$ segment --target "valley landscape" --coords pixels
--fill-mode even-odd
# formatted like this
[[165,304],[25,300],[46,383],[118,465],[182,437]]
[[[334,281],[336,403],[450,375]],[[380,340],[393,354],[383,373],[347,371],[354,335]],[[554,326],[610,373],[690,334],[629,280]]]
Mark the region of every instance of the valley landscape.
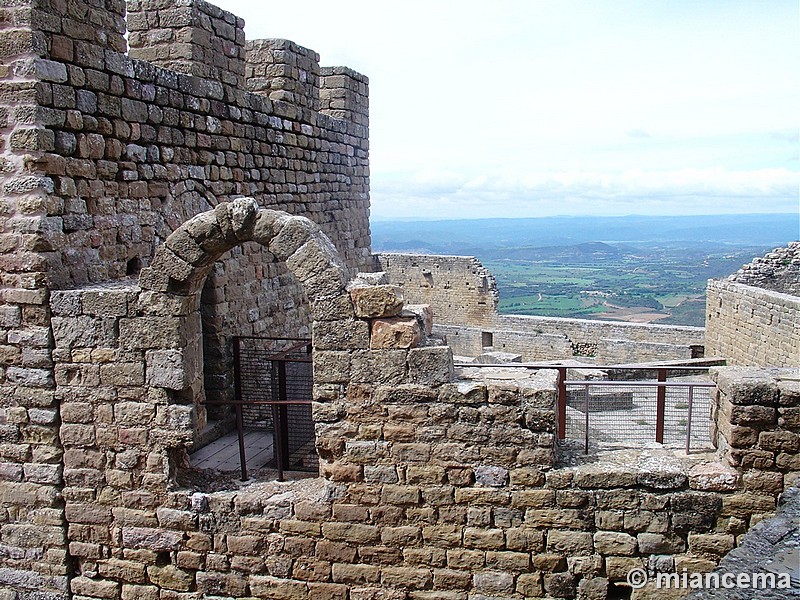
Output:
[[798,237],[798,216],[789,214],[671,217],[563,217],[437,221],[377,221],[372,224],[373,247],[376,251],[476,256],[495,275],[500,293],[499,311],[505,314],[584,318],[679,325],[703,326],[705,322],[705,290],[707,280],[726,277],[757,256]]

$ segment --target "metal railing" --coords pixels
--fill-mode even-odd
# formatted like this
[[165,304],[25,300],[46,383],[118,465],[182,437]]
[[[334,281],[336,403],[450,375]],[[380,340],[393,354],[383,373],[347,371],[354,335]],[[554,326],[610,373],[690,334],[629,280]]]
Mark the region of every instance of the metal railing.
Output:
[[[675,442],[682,429],[685,453],[689,455],[692,445],[692,427],[698,391],[716,387],[713,383],[706,382],[628,381],[581,381],[564,381],[565,387],[582,388],[582,398],[580,404],[570,402],[569,390],[565,402],[559,402],[559,408],[566,405],[563,411],[565,417],[559,424],[559,439],[565,439],[569,432],[566,413],[571,403],[581,415],[582,427],[572,428],[583,432],[584,452],[588,454],[591,434],[591,415],[595,412],[595,430],[615,439],[608,433],[614,429],[618,434],[615,441],[629,447],[649,440],[668,445]],[[655,407],[648,406],[647,397],[638,392],[656,389]],[[686,391],[685,402],[683,394],[679,393],[673,399],[672,410],[668,410],[667,391]],[[676,407],[686,410],[685,417],[675,419]],[[701,395],[703,406],[709,408],[709,394]],[[669,421],[673,425],[673,435],[664,436]],[[591,394],[592,388],[612,392],[608,393]],[[709,420],[700,429],[707,434]],[[648,419],[654,416],[656,421],[651,428]],[[606,412],[605,418],[597,414]],[[674,419],[669,418],[671,412]]]
[[[559,440],[581,439],[584,452],[588,453],[590,440],[602,445],[630,448],[654,442],[671,447],[683,447],[688,454],[693,447],[710,446],[710,391],[716,385],[708,380],[700,381],[668,380],[668,375],[681,377],[703,375],[708,371],[709,366],[722,361],[711,359],[678,361],[673,363],[610,365],[568,365],[549,363],[505,363],[497,364],[457,363],[458,367],[542,369],[557,369],[556,432]],[[586,369],[606,371],[614,380],[567,380],[569,369]],[[643,374],[655,372],[655,379],[646,382]]]

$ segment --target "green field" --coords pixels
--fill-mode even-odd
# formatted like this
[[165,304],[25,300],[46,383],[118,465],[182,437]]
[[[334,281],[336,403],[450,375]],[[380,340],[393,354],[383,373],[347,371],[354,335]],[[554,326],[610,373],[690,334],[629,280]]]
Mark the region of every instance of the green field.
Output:
[[482,261],[496,277],[500,294],[499,310],[502,314],[612,319],[699,326],[705,323],[705,290],[708,279],[728,276],[760,252],[761,248],[705,249],[701,247],[683,248],[668,245],[643,249],[626,247],[617,252],[577,254],[573,251],[566,255],[551,252],[551,256],[530,259],[491,259]]

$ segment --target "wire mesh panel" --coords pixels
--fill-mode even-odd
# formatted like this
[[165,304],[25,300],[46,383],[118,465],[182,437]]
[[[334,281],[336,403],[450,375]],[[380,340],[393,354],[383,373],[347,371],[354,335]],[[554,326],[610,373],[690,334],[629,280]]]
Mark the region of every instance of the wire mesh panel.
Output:
[[315,449],[315,437],[311,411],[311,404],[313,380],[309,339],[248,338],[242,337],[235,340],[237,362],[236,377],[239,400],[242,404],[242,424],[244,429],[270,429],[274,435],[274,448],[272,457],[265,466],[275,466],[279,455],[283,455],[282,468],[294,470],[318,470],[318,460]]
[[586,441],[597,447],[615,447],[634,448],[660,441],[667,447],[680,448],[710,448],[710,417],[711,397],[709,384],[702,382],[668,382],[660,384],[664,391],[659,399],[659,384],[655,382],[624,382],[596,381],[576,382],[566,383],[566,407],[565,438]]

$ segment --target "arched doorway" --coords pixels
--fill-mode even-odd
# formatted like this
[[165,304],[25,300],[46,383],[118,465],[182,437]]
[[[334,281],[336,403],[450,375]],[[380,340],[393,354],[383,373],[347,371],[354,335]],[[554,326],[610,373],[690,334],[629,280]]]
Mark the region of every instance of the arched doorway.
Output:
[[[217,262],[224,256],[242,259],[247,256],[247,248],[256,244],[266,249],[258,255],[269,264],[286,264],[284,275],[299,283],[299,294],[306,305],[305,333],[310,333],[308,321],[316,310],[317,316],[328,306],[350,305],[345,288],[345,273],[334,245],[311,220],[278,211],[259,208],[253,199],[240,198],[194,217],[175,230],[158,250],[150,267],[142,271],[140,282],[143,292],[151,294],[150,307],[158,306],[180,319],[186,334],[181,359],[185,372],[179,383],[168,388],[172,401],[191,407],[191,445],[209,441],[200,437],[208,433],[209,415],[207,402],[210,398],[233,399],[238,421],[241,427],[240,397],[234,399],[233,381],[225,374],[233,359],[232,336],[213,328],[226,321],[218,315],[202,314],[211,307],[219,312],[221,303],[203,302],[203,294],[217,294],[209,274],[221,264],[236,268],[236,261]],[[211,414],[218,419],[230,418],[232,411]],[[245,289],[236,293],[255,296],[258,291]],[[226,433],[224,427],[210,435]],[[204,364],[213,362],[213,368],[205,369]]]

